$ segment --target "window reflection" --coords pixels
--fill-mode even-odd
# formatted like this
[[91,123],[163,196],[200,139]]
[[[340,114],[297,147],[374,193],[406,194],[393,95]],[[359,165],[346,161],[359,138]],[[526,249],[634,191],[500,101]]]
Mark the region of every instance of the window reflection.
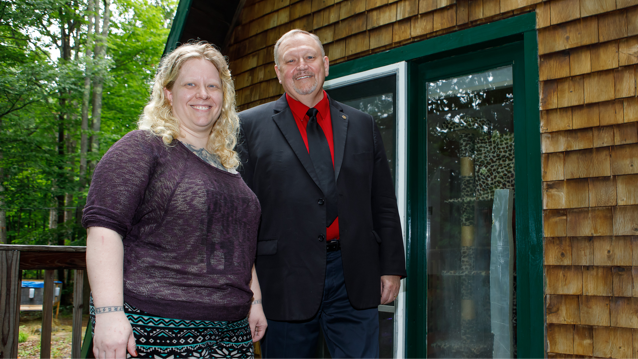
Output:
[[397,76],[393,75],[358,83],[334,89],[326,90],[329,95],[336,100],[349,106],[369,114],[374,118],[376,123],[379,128],[390,167],[393,180],[396,184],[396,177],[395,175],[396,165],[396,77]]
[[427,83],[428,171],[428,357],[515,357],[514,238],[512,222],[513,212],[514,180],[513,89],[512,67],[508,66],[480,73],[435,81]]

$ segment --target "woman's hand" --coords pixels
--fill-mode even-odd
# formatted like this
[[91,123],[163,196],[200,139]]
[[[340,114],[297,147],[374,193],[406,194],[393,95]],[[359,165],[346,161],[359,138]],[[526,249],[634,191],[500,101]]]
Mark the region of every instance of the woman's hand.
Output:
[[104,313],[96,315],[96,322],[93,352],[96,359],[113,359],[126,358],[127,350],[132,356],[137,357],[135,339],[132,331],[132,327],[124,312],[114,312],[112,313]]
[[259,341],[264,336],[266,329],[268,325],[265,315],[263,311],[263,307],[261,303],[261,299],[257,300],[254,300],[251,306],[248,318],[252,336],[254,342]]
[[254,342],[259,341],[264,335],[268,324],[263,309],[261,292],[255,267],[253,264],[250,287],[253,293],[253,301],[249,313],[248,318],[252,336]]
[[87,232],[87,244],[86,255],[88,275],[92,291],[96,313],[96,322],[94,344],[94,354],[96,358],[101,359],[126,358],[127,347],[130,354],[137,357],[131,325],[123,311],[123,246],[121,237],[118,233],[110,229],[102,227],[90,227]]

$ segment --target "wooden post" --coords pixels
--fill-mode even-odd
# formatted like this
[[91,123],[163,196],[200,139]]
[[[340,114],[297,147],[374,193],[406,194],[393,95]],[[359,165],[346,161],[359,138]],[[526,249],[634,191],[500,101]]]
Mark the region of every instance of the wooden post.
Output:
[[19,316],[19,312],[21,271],[19,269],[20,251],[0,251],[0,268],[1,272],[0,279],[0,315],[0,356],[3,358],[17,358],[18,348]]
[[73,303],[73,314],[72,337],[72,358],[81,358],[82,334],[82,313],[84,304],[83,301],[83,292],[84,270],[76,270],[74,280]]
[[51,358],[51,343],[52,323],[54,288],[54,270],[50,269],[45,270],[44,291],[42,321],[41,344],[41,358]]

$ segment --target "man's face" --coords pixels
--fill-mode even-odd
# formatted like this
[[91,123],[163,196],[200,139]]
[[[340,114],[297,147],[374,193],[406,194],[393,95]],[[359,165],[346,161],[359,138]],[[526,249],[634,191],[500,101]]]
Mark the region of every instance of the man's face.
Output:
[[307,35],[303,34],[296,34],[280,44],[278,56],[279,56],[279,66],[274,66],[279,80],[288,94],[297,100],[304,98],[309,99],[322,98],[323,83],[329,71],[329,62],[327,56],[322,57],[321,50],[319,46],[314,39]]

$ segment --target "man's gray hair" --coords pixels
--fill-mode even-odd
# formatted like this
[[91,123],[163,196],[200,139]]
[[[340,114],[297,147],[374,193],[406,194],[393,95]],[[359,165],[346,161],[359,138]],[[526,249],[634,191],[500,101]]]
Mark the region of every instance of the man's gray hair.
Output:
[[325,56],[325,51],[320,39],[317,35],[311,33],[304,30],[298,29],[293,29],[284,34],[276,43],[274,49],[274,59],[275,63],[279,68],[279,57],[278,55],[279,47],[283,41],[298,34],[301,34],[309,36],[316,42],[321,50],[322,58]]

